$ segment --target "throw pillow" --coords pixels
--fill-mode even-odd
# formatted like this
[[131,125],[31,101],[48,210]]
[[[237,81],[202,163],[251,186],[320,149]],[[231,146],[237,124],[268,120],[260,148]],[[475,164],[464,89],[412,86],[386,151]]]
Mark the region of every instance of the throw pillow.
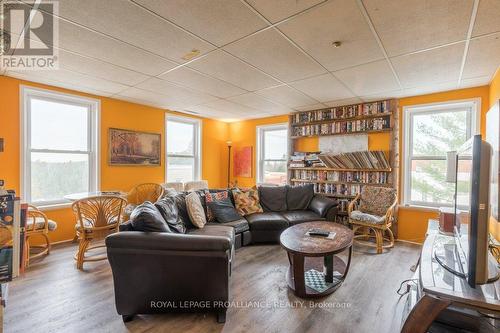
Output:
[[244,190],[233,190],[232,192],[234,199],[235,203],[235,207],[237,211],[240,215],[245,216],[254,213],[262,213],[263,211],[261,204],[260,206],[258,191],[255,189],[248,189]]
[[133,211],[130,218],[130,223],[134,231],[157,232],[171,232],[170,228],[158,210],[155,205],[148,201],[147,201],[142,204],[137,206]]
[[287,210],[287,203],[286,199],[287,191],[287,186],[261,186],[257,189],[259,190],[259,195],[260,203],[264,211],[269,212],[279,212]]
[[192,223],[189,216],[186,205],[185,199],[187,194],[185,193],[178,193],[174,198],[175,202],[177,206],[179,216],[183,223],[186,227],[188,229],[197,228]]
[[184,222],[180,217],[176,202],[174,197],[170,196],[168,197],[164,197],[158,200],[155,204],[156,207],[159,211],[171,230],[177,233],[185,233],[186,229]]
[[205,212],[200,200],[199,196],[196,192],[192,192],[187,195],[185,199],[188,213],[192,223],[198,228],[203,228],[207,221],[205,216]]
[[209,203],[212,202],[219,200],[228,199],[229,197],[229,193],[226,189],[222,191],[217,192],[213,193],[208,192],[210,191],[205,191],[205,200],[207,207],[207,221],[210,222],[215,222],[216,220],[215,216],[210,207]]
[[288,186],[286,198],[287,204],[287,210],[306,210],[309,206],[310,203],[313,198],[314,194],[314,184],[309,184],[297,186]]
[[217,222],[221,223],[225,223],[241,219],[241,215],[237,211],[232,204],[229,198],[224,198],[224,199],[212,201],[207,203],[207,205],[214,215]]

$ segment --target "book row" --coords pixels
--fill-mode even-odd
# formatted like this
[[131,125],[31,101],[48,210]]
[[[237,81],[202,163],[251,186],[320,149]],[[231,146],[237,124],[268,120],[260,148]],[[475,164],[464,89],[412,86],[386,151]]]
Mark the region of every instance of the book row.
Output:
[[331,154],[321,154],[317,157],[329,168],[352,169],[390,169],[390,164],[384,152],[382,151],[361,151],[359,152],[343,153],[335,155]]
[[[350,196],[354,196],[361,191],[362,185],[335,184],[314,183],[314,189],[315,193],[324,194]],[[304,182],[305,183],[296,182],[295,185],[304,185],[310,183]]]
[[297,113],[292,116],[292,125],[317,121],[325,121],[357,117],[387,113],[391,113],[390,106],[390,100],[377,102],[335,107],[328,109],[317,110]]
[[341,171],[303,170],[293,170],[293,179],[301,180],[316,181],[324,181],[347,182],[372,183],[375,184],[387,184],[389,180],[389,172],[373,172],[359,171],[353,172]]
[[301,136],[324,135],[342,134],[349,133],[369,131],[378,131],[392,128],[391,127],[391,116],[384,116],[375,118],[347,121],[342,121],[324,124],[316,124],[292,127],[292,136]]

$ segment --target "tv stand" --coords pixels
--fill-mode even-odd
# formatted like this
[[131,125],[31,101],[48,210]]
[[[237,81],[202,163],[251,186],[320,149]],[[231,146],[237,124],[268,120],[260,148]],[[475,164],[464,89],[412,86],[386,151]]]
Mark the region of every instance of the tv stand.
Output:
[[[405,315],[401,332],[408,333],[428,332],[431,325],[444,324],[448,327],[461,328],[474,332],[496,332],[495,326],[500,327],[500,284],[499,280],[473,288],[469,286],[460,267],[453,263],[458,256],[454,251],[453,237],[438,233],[438,222],[430,219],[426,239],[423,245],[418,269],[414,277],[418,280],[417,286],[410,291],[406,306],[407,311]],[[440,264],[438,260],[446,264],[446,268]],[[493,267],[492,272],[496,273],[496,267]],[[457,276],[452,271],[459,273]]]

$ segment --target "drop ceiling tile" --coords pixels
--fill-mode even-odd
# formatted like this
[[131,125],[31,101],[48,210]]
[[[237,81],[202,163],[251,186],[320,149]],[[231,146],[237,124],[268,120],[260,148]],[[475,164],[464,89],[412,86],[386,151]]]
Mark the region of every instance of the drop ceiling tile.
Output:
[[134,71],[97,60],[61,50],[59,50],[59,67],[82,73],[88,75],[97,77],[131,86],[135,85],[149,78],[149,76]]
[[229,114],[235,114],[250,115],[254,113],[259,113],[259,110],[254,109],[228,100],[219,99],[203,104],[203,105],[210,108],[221,112],[225,112]]
[[483,76],[479,77],[463,79],[462,79],[460,83],[460,88],[475,87],[486,85],[490,85],[489,84],[491,80],[491,76]]
[[488,76],[492,77],[496,70],[500,65],[500,33],[495,34],[484,37],[472,39],[470,42],[466,61],[463,74],[463,78],[471,78],[481,76]]
[[247,0],[247,2],[270,21],[274,23],[284,19],[301,12],[315,5],[325,2],[324,0],[275,0],[270,1],[268,0]]
[[60,16],[89,28],[93,29],[177,62],[186,62],[181,58],[194,49],[199,50],[203,54],[214,49],[212,45],[186,32],[167,21],[143,9],[129,1],[117,0],[88,0],[84,1],[78,0],[66,0],[61,2],[59,8]]
[[192,62],[188,66],[215,77],[233,84],[243,89],[253,91],[273,86],[280,84],[280,82],[243,62],[231,55],[221,50],[218,50]]
[[216,97],[175,85],[169,82],[156,78],[151,78],[136,86],[136,88],[162,94],[162,95],[170,97],[176,101],[182,102],[182,104],[190,105],[194,105],[201,104],[217,99]]
[[121,92],[113,97],[130,101],[141,104],[154,106],[160,108],[164,108],[172,110],[180,110],[188,106],[186,103],[179,100],[170,96],[165,95],[158,93],[131,87]]
[[84,93],[92,94],[92,95],[108,97],[112,95],[111,93],[97,90],[90,87],[82,86],[73,84],[69,84],[55,79],[51,77],[41,76],[36,75],[33,71],[20,72],[16,72],[8,71],[5,76],[13,77],[22,80],[53,86],[76,91]]
[[327,106],[321,103],[317,103],[315,104],[304,106],[294,108],[295,111],[308,111],[322,109],[327,108]]
[[285,105],[289,107],[294,108],[306,105],[316,104],[318,102],[313,99],[298,91],[285,85],[276,87],[269,88],[257,91],[256,93],[265,97],[275,102]]
[[142,50],[88,30],[61,20],[59,22],[59,46],[60,48],[98,59],[145,74],[155,76],[175,67],[177,64]]
[[245,93],[247,91],[224,81],[214,78],[184,66],[162,75],[158,77],[165,80],[192,88],[202,92],[216,96],[221,98],[225,98]]
[[389,56],[394,56],[462,40],[466,38],[474,0],[444,0],[440,1],[430,0],[412,0],[398,1],[376,0],[363,0],[364,5]]
[[292,109],[283,105],[272,102],[259,95],[255,93],[249,93],[240,95],[227,99],[233,102],[252,108],[261,112],[272,114],[287,114],[293,111]]
[[65,84],[75,90],[78,90],[78,87],[86,87],[93,90],[100,91],[111,94],[117,93],[129,87],[119,83],[108,81],[103,79],[90,76],[61,68],[57,70],[49,70],[29,71],[29,75],[42,79],[58,81]]
[[386,60],[382,60],[334,72],[334,75],[345,84],[358,96],[374,94],[380,92],[400,89],[399,85]]
[[434,83],[444,82],[458,80],[463,54],[465,43],[459,43],[448,46],[417,53],[392,58],[391,60],[404,88],[409,88],[430,85]]
[[360,98],[356,97],[353,98],[343,99],[325,102],[322,104],[324,104],[329,107],[342,106],[346,105],[350,105],[360,103],[363,101]]
[[382,92],[370,95],[365,96],[361,96],[360,99],[364,102],[370,102],[384,100],[389,99],[398,98],[403,94],[403,90],[394,90],[396,91],[392,91]]
[[434,84],[430,84],[422,86],[411,88],[401,90],[401,97],[406,97],[422,95],[426,94],[430,94],[447,91],[457,89],[458,87],[457,81],[453,81],[443,82]]
[[354,97],[352,93],[338,80],[329,73],[322,75],[290,83],[290,85],[312,97],[321,102],[324,102],[339,99],[344,99]]
[[327,72],[318,64],[293,45],[277,31],[274,29],[268,29],[229,45],[223,48],[230,53],[252,64],[265,72],[286,82],[300,79],[321,74]]
[[500,1],[496,0],[480,0],[479,5],[474,27],[472,35],[473,37],[489,33],[496,32],[500,31],[500,21],[499,17],[500,9]]
[[[329,70],[333,71],[377,60],[384,57],[379,46],[355,1],[349,0],[336,0],[315,8],[304,14],[278,25],[277,27]],[[335,41],[339,41],[343,44],[337,48],[331,45]]]
[[189,31],[219,46],[221,46],[266,27],[267,23],[249,8],[243,2],[231,0],[171,0],[167,1],[161,0],[136,0],[134,1],[146,7],[161,16],[175,23]]

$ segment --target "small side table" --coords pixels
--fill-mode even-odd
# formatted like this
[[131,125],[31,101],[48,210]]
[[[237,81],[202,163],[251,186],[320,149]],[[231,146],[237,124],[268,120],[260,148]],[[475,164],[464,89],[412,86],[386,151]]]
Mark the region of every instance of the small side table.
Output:
[[[298,224],[287,229],[280,235],[280,242],[283,248],[287,251],[290,265],[287,275],[287,280],[289,288],[294,291],[296,296],[305,298],[310,297],[320,297],[333,293],[342,283],[346,277],[348,272],[352,256],[353,232],[348,228],[342,225],[330,222],[319,221],[317,222],[309,222]],[[320,229],[335,233],[334,239],[323,237],[311,236],[306,233],[312,229]],[[336,255],[347,250],[348,252],[348,257],[346,262]],[[311,284],[317,282],[319,287],[314,288]],[[309,285],[305,282],[307,278]]]

